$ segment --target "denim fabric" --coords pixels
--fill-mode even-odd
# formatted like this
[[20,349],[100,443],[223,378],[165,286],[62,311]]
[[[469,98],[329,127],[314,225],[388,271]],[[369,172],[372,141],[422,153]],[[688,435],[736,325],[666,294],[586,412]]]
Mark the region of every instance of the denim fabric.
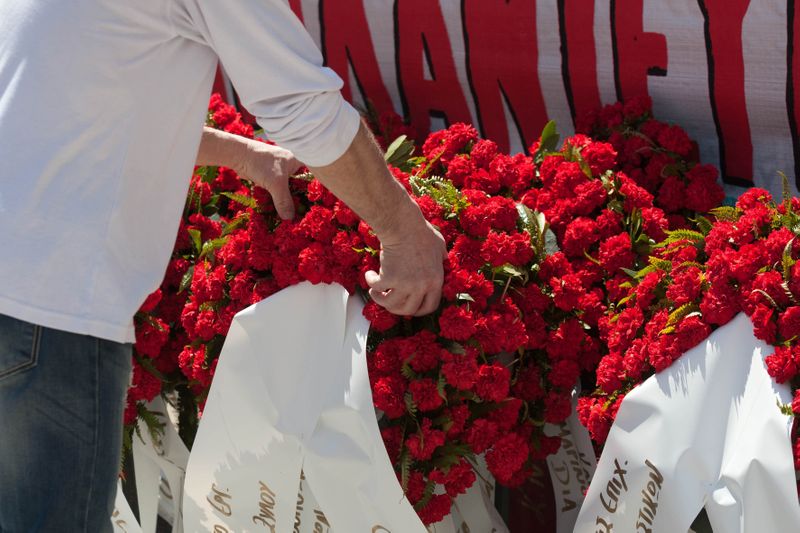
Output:
[[113,509],[120,458],[124,398],[131,371],[131,345],[41,327],[0,314],[0,533],[68,532],[104,533],[111,531],[110,516]]

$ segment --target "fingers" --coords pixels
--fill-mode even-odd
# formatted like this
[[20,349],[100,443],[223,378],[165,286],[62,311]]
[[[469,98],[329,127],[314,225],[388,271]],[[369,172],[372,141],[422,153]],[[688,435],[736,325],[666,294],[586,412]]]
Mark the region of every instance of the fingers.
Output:
[[440,284],[434,284],[430,286],[420,285],[410,287],[399,282],[394,283],[389,279],[381,276],[373,271],[367,271],[364,276],[370,288],[369,294],[373,301],[385,308],[392,313],[401,316],[421,316],[432,313],[438,308],[441,297]]
[[269,190],[277,213],[280,218],[287,220],[294,218],[295,210],[294,202],[288,186],[288,180],[281,180],[280,183],[275,183],[270,185]]
[[424,297],[420,306],[414,314],[416,316],[423,316],[432,313],[438,309],[441,298],[441,291],[429,291]]

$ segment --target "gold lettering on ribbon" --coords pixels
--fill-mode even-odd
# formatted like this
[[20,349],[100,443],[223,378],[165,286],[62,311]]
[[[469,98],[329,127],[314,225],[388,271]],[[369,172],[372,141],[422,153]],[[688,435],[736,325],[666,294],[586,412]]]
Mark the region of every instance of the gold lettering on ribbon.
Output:
[[[114,524],[125,533],[127,533],[127,522],[123,519],[117,519],[119,520],[114,520]],[[120,512],[119,510],[115,508],[112,514],[112,519],[113,519],[119,516]]]
[[212,490],[212,495],[207,497],[208,503],[218,512],[227,517],[230,517],[232,513],[232,507],[229,501],[232,497],[227,489],[221,490],[212,482],[211,492]]
[[658,468],[648,460],[645,460],[645,465],[650,469],[648,482],[641,492],[642,496],[642,504],[640,508],[636,525],[637,532],[641,530],[644,533],[652,533],[652,526],[657,513],[659,495],[664,479]]
[[388,529],[383,526],[379,525],[376,525],[372,527],[371,533],[381,533],[379,532],[392,533]]
[[275,498],[276,494],[263,482],[259,480],[259,514],[251,516],[253,523],[262,525],[268,528],[272,533],[276,533],[276,521],[274,513],[275,503]]
[[330,525],[322,511],[318,509],[314,509],[315,520],[314,529],[314,533],[324,533],[330,529]]
[[225,526],[217,524],[215,524],[213,531],[213,533],[230,533],[230,532]]

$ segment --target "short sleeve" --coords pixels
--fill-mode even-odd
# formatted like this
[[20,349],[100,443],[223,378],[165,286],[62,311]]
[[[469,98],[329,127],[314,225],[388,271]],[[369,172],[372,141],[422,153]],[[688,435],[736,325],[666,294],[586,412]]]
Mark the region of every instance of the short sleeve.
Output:
[[298,159],[311,166],[322,166],[333,162],[348,148],[358,130],[360,119],[356,110],[342,98],[340,91],[343,83],[336,73],[323,65],[322,55],[306,30],[283,0],[175,0],[171,14],[176,31],[180,36],[204,43],[215,51],[246,109],[253,114],[270,139],[293,152]]

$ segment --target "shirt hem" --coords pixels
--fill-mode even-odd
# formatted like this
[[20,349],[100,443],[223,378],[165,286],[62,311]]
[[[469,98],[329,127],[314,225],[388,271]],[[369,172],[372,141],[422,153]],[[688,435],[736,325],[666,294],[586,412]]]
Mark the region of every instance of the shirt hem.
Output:
[[133,323],[122,325],[73,316],[58,312],[47,310],[24,304],[8,298],[0,297],[0,313],[21,320],[49,328],[80,334],[88,335],[120,343],[132,343],[136,340]]

